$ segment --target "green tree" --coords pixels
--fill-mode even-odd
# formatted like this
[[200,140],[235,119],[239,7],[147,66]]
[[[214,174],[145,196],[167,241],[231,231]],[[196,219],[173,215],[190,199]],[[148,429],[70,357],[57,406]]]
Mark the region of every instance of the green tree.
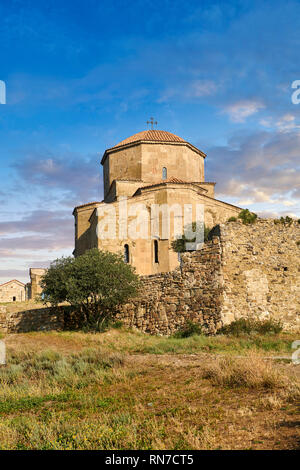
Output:
[[42,293],[45,303],[49,303],[53,306],[57,306],[60,302],[67,302],[79,310],[83,316],[87,326],[99,329],[104,321],[114,316],[118,306],[137,294],[139,283],[139,279],[131,265],[124,263],[122,255],[96,249],[93,249],[76,258],[60,258],[53,262],[48,270],[42,280]]

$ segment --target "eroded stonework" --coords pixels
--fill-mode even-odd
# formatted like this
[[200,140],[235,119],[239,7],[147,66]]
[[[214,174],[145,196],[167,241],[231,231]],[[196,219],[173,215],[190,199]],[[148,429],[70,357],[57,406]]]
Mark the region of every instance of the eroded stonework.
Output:
[[207,333],[214,333],[221,326],[243,317],[262,319],[269,318],[280,320],[286,330],[300,330],[300,268],[299,261],[300,247],[296,244],[300,239],[300,225],[295,221],[292,226],[275,225],[273,220],[259,219],[254,225],[244,225],[240,222],[230,222],[215,227],[213,240],[206,243],[204,249],[182,255],[182,269],[157,276],[148,276],[143,278],[142,298],[129,303],[121,308],[119,317],[129,326],[134,326],[146,332],[165,334],[170,334],[190,319],[201,324]]
[[[139,297],[130,301],[119,309],[118,317],[126,326],[137,328],[142,331],[153,334],[170,335],[190,320],[199,323],[207,334],[213,334],[223,325],[242,317],[256,318],[260,319],[271,318],[281,321],[285,330],[300,331],[300,273],[299,258],[300,248],[297,243],[300,239],[300,224],[294,222],[291,226],[275,225],[273,220],[259,220],[253,225],[244,225],[240,222],[231,222],[215,227],[210,241],[200,250],[183,254],[180,267],[171,272],[142,277],[142,286]],[[75,312],[62,308],[57,310],[43,309],[15,312],[11,315],[3,306],[0,310],[0,330],[9,332],[80,327],[80,320]]]
[[222,320],[227,323],[243,316],[255,316],[259,318],[267,318],[271,317],[281,320],[288,328],[300,328],[300,266],[299,262],[300,248],[297,243],[300,239],[300,224],[295,221],[290,227],[282,224],[276,224],[270,219],[258,219],[254,225],[244,225],[238,222],[228,223],[220,226],[220,235],[222,254],[222,270],[224,282],[224,298],[222,306]]

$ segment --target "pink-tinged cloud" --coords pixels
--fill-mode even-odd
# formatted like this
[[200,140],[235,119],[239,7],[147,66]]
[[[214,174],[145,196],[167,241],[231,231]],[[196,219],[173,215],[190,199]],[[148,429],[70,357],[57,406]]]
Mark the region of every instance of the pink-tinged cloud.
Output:
[[94,200],[99,200],[102,196],[102,183],[100,159],[100,155],[93,155],[87,158],[80,155],[68,154],[61,156],[55,156],[51,152],[46,151],[42,152],[31,152],[23,157],[20,162],[15,162],[13,166],[21,182],[25,184],[32,189],[40,189],[47,195],[50,191],[59,193],[63,204],[71,207]]
[[254,202],[277,203],[285,206],[299,204],[300,196],[300,135],[296,132],[289,132],[283,133],[279,131],[269,132],[264,131],[245,135],[238,135],[230,140],[226,146],[218,147],[213,147],[207,151],[207,180],[212,180],[217,182],[216,190],[219,195],[241,199]]
[[5,257],[11,257],[9,252],[19,250],[24,251],[29,250],[33,251],[40,250],[56,250],[67,249],[72,251],[74,244],[74,226],[73,217],[70,211],[45,211],[37,210],[16,221],[9,220],[5,222],[0,222],[0,233],[2,236],[0,240],[0,253],[4,252]]
[[[28,268],[27,270],[15,269],[0,269],[0,283],[6,282],[5,280],[15,279],[22,278],[27,278],[28,276]],[[2,279],[6,279],[4,280],[2,282]]]

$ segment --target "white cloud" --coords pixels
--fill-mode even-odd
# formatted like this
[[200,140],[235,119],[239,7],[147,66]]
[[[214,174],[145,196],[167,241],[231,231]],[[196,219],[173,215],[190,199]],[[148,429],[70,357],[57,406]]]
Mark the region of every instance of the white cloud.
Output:
[[245,206],[243,207],[250,205],[251,205],[255,202],[254,201],[253,199],[246,199],[244,200],[239,200],[237,204],[240,206]]
[[208,80],[197,80],[193,82],[192,82],[189,90],[188,93],[190,96],[198,97],[211,95],[215,93],[217,89],[217,86],[215,82]]
[[229,115],[230,119],[234,122],[245,122],[246,118],[256,113],[265,107],[264,104],[259,101],[245,100],[241,100],[225,107],[222,112]]
[[194,80],[183,85],[178,86],[168,87],[164,90],[158,101],[160,103],[166,102],[173,99],[187,99],[198,98],[208,96],[215,94],[218,88],[218,84],[211,80],[200,79],[198,80]]
[[272,126],[272,120],[271,118],[267,118],[265,119],[261,119],[259,122],[259,124],[263,126],[264,127],[271,128]]
[[280,120],[276,122],[276,126],[281,132],[285,132],[300,128],[300,125],[296,124],[295,121],[295,116],[290,114],[285,114]]
[[289,132],[295,130],[300,129],[300,125],[296,123],[296,118],[293,114],[287,113],[280,118],[276,121],[275,121],[270,117],[262,119],[259,122],[260,125],[267,128],[273,128],[277,129],[281,132]]
[[298,203],[295,201],[285,200],[281,202],[283,203],[282,204],[286,206],[293,206]]

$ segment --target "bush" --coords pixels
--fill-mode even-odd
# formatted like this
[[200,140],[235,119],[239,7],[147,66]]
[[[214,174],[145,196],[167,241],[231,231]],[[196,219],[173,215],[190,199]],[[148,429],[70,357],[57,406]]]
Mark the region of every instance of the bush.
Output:
[[188,320],[185,325],[178,330],[173,336],[175,338],[185,338],[196,335],[201,335],[202,333],[202,329],[200,325],[191,321],[192,320]]
[[274,219],[274,223],[277,224],[281,224],[287,226],[291,226],[294,220],[294,219],[288,216],[284,217],[280,217],[280,219]]
[[229,218],[228,218],[227,222],[233,222],[237,221],[237,218],[233,216]]
[[245,318],[241,318],[229,324],[224,326],[218,330],[217,334],[222,334],[236,336],[255,334],[259,334],[263,335],[268,334],[277,334],[281,332],[283,328],[281,323],[278,321],[273,319],[263,320],[257,320]]
[[[187,251],[186,246],[186,245],[189,241],[191,243],[195,242],[196,238],[191,239],[187,239],[185,235],[180,236],[182,237],[172,241],[171,245],[174,251],[180,253]],[[204,237],[204,241],[208,241],[211,228],[207,227],[203,224]],[[192,231],[196,232],[196,222],[192,222]]]
[[250,212],[249,209],[244,209],[239,213],[238,218],[242,220],[243,224],[253,224],[256,220],[258,215],[253,212]]
[[114,315],[118,306],[137,294],[139,279],[131,265],[124,262],[121,255],[96,249],[92,249],[77,258],[60,258],[53,262],[42,279],[42,294],[44,303],[49,303],[54,306],[66,301],[82,314],[85,328],[100,330]]

